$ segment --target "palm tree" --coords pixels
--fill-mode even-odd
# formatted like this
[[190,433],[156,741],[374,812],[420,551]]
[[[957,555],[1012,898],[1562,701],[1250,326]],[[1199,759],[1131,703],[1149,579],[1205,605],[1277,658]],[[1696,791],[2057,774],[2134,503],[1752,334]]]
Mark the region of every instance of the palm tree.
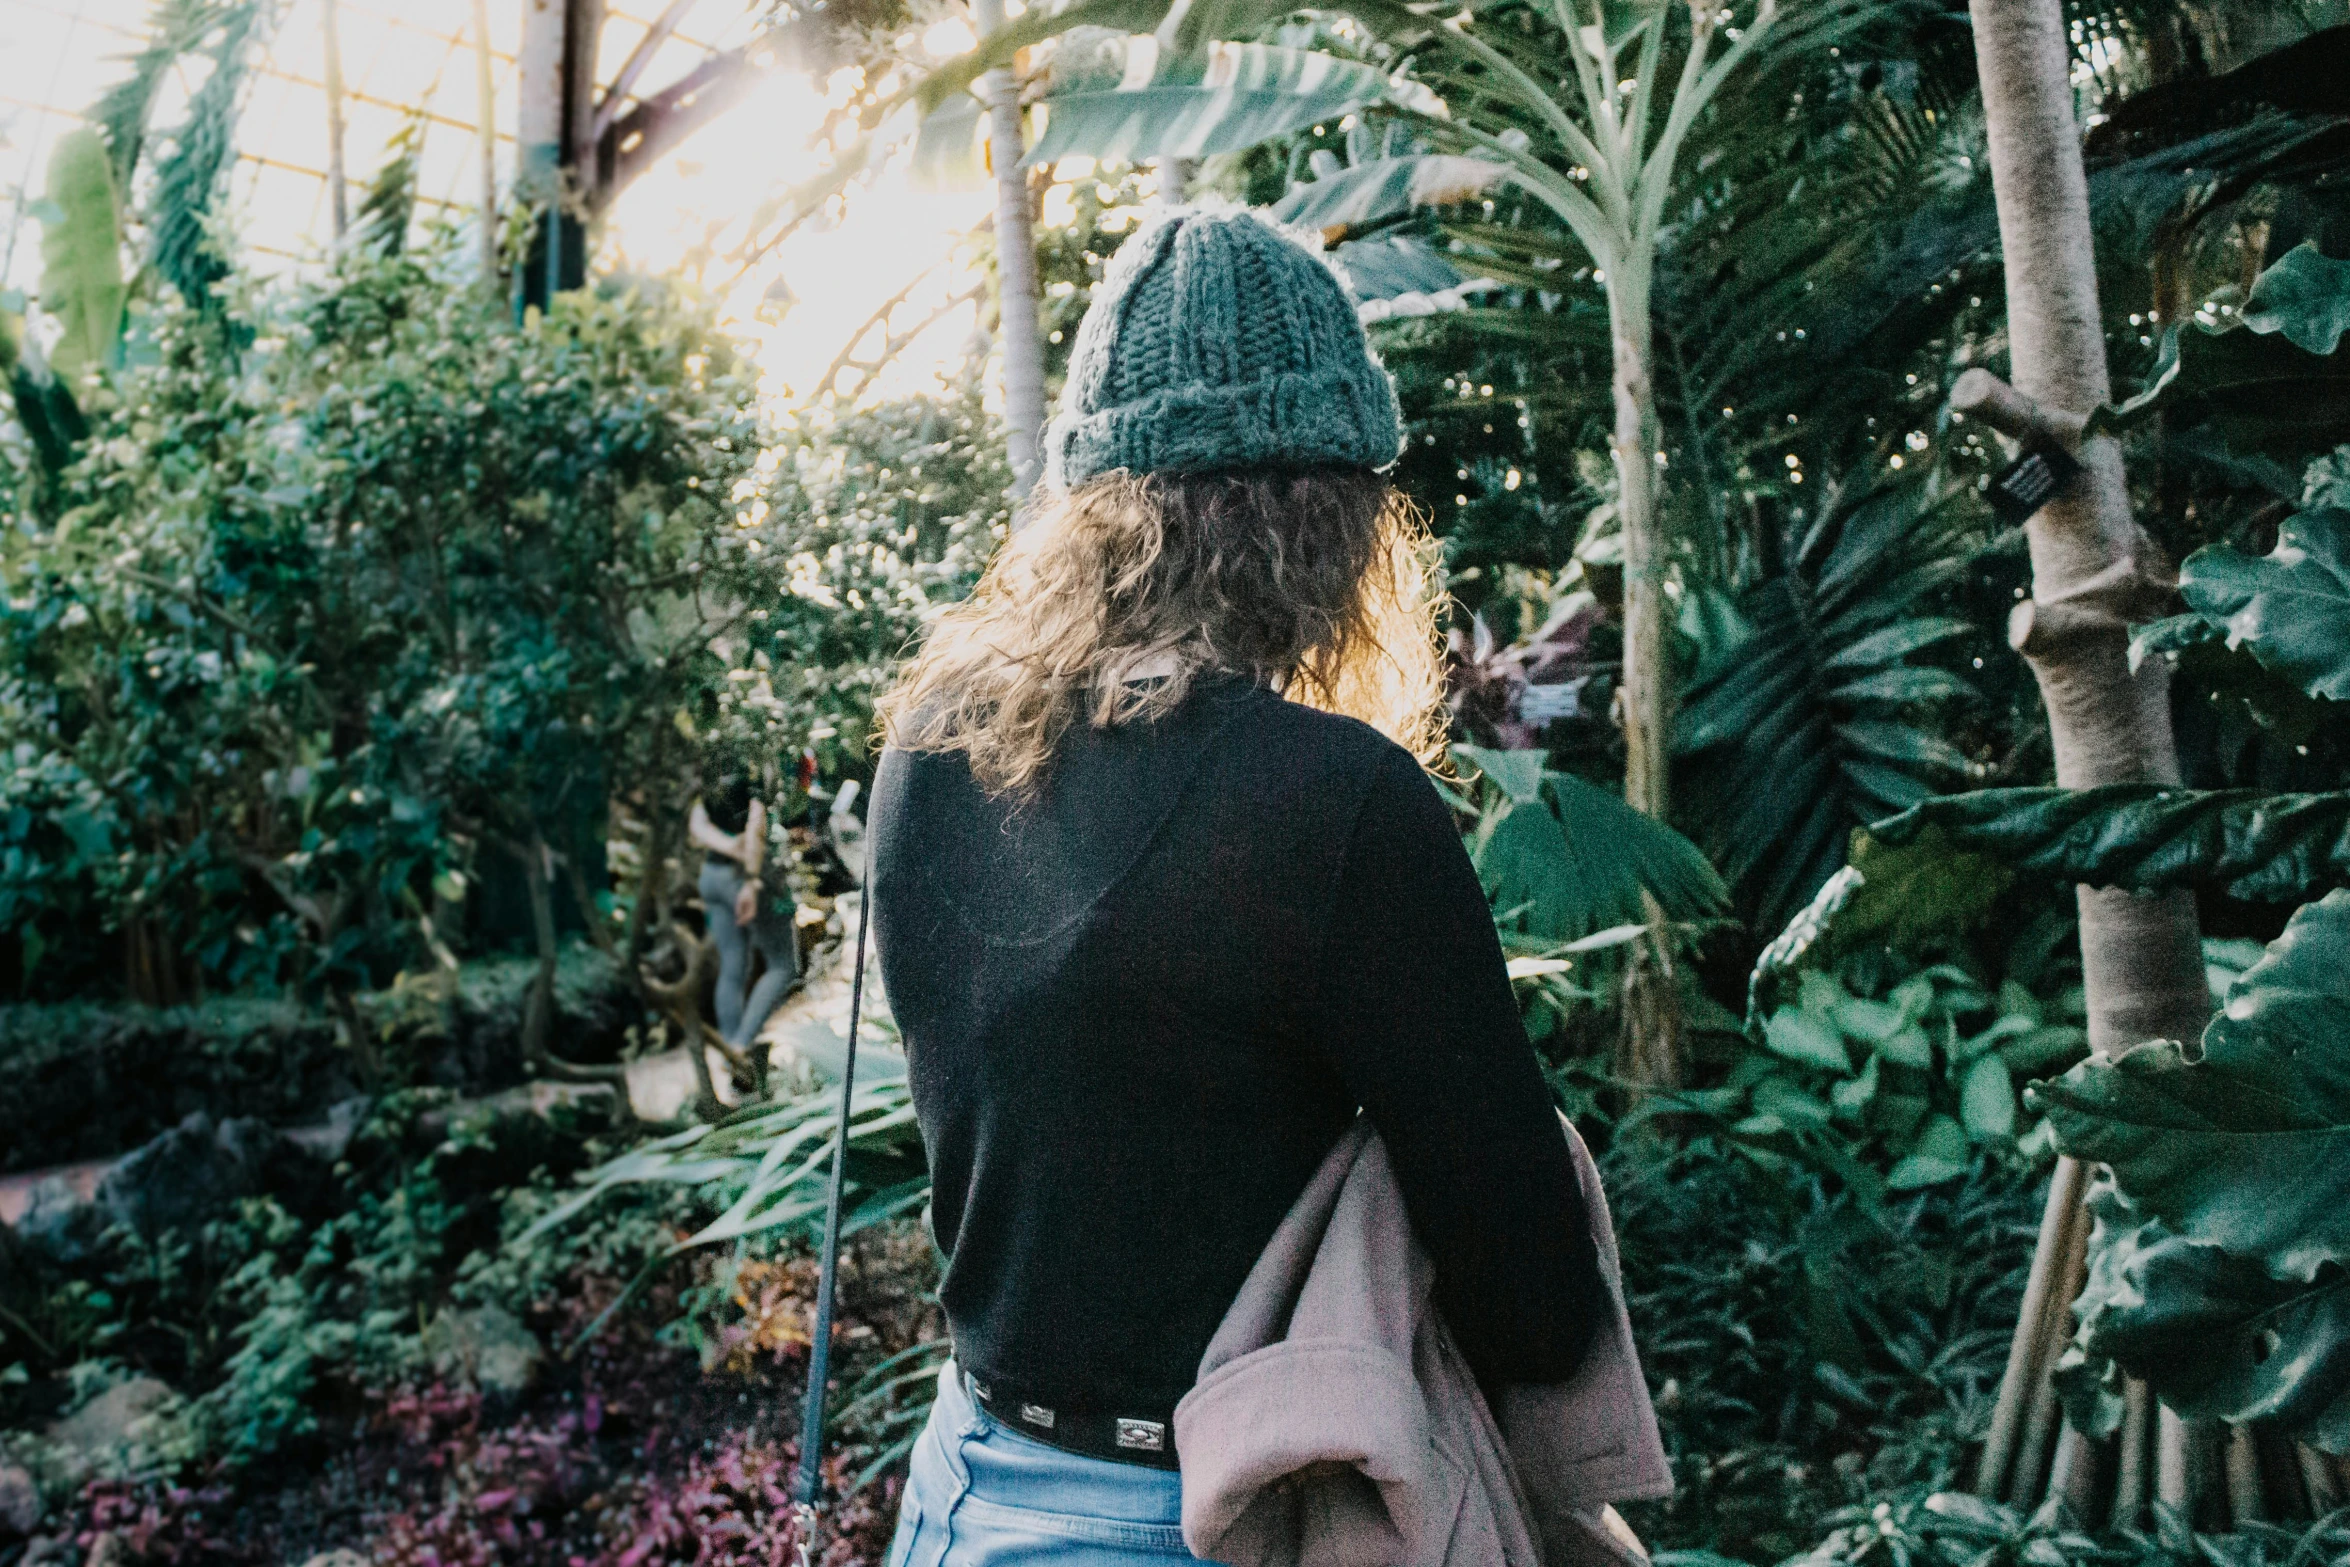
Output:
[[[1014,499],[1024,496],[1041,474],[1040,444],[1045,420],[1043,345],[1038,320],[1034,219],[1026,163],[1019,84],[1009,61],[982,76],[978,89],[987,109],[989,162],[996,189],[994,225],[1000,350],[1003,363],[1005,427]],[[996,33],[1005,23],[1003,0],[974,0],[974,13],[983,37]]]

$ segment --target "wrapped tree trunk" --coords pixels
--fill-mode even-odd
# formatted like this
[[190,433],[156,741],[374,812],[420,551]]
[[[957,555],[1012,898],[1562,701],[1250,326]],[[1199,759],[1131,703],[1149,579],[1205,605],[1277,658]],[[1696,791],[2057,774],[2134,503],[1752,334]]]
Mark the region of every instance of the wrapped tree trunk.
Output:
[[[1954,390],[1952,405],[2029,447],[2069,452],[2081,470],[2027,525],[2034,585],[2011,619],[2010,640],[2030,663],[2047,708],[2058,784],[2072,788],[2127,782],[2179,783],[2163,661],[2128,669],[2128,626],[2165,610],[2176,576],[2132,517],[2119,448],[2109,436],[2082,436],[2087,416],[2111,396],[2064,14],[2060,0],[1970,0],[2005,269],[2013,387],[1975,370]],[[1982,1494],[2034,1499],[2048,1488],[2079,1498],[2095,1491],[2096,1449],[2059,1425],[2046,1383],[2069,1318],[2088,1222],[2079,1209],[2083,1173],[2066,1163],[2053,1183],[2025,1304],[1977,1484]],[[2193,900],[2187,892],[2148,897],[2081,887],[2077,894],[2091,1048],[2108,1053],[2154,1038],[2194,1039],[2210,1012]],[[2154,1464],[2158,1492],[2175,1489],[2189,1468],[2183,1449]],[[2127,1454],[2119,1467],[2134,1478],[2146,1466]],[[2134,1423],[2179,1432],[2178,1421]]]

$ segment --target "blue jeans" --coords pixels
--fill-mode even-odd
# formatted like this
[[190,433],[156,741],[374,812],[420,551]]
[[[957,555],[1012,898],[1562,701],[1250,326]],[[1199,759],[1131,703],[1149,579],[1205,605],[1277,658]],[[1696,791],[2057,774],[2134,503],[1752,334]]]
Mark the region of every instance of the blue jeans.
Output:
[[969,1400],[959,1369],[950,1361],[941,1376],[939,1397],[916,1445],[887,1567],[1159,1567],[1192,1560],[1180,1529],[1181,1485],[1178,1473],[1070,1454],[1006,1428]]

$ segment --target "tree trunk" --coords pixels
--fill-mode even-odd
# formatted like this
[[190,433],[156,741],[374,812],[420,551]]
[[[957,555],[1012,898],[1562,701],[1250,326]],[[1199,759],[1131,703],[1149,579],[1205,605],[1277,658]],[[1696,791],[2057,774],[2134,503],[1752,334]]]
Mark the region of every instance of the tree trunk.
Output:
[[[2134,676],[2126,664],[2127,627],[2164,609],[2176,578],[2131,516],[2119,448],[2108,436],[2079,441],[2080,419],[2110,398],[2065,20],[2059,0],[1972,0],[1971,7],[2004,260],[2014,391],[2023,395],[2001,412],[1987,376],[1952,397],[1982,407],[1986,421],[2032,445],[2073,445],[2083,472],[2027,524],[2034,593],[2011,618],[2010,639],[2030,663],[2047,707],[2058,783],[2071,789],[2121,782],[2179,782],[2169,715],[2166,665],[2152,659]],[[2091,1048],[2107,1054],[2155,1037],[2193,1039],[2210,1011],[2192,897],[2186,892],[2150,897],[2083,888],[2077,890]],[[2044,1379],[2051,1321],[2026,1319],[2011,1344],[2009,1383],[2020,1396]],[[2049,1203],[2041,1250],[2057,1256],[2079,1223],[2071,1197]],[[1994,1474],[1987,1462],[1977,1487],[1983,1494],[2039,1494],[2039,1474]],[[2058,1191],[2078,1189],[2079,1173],[2060,1168]],[[2170,1490],[2177,1465],[2159,1464],[2158,1486]]]
[[1645,813],[1662,820],[1669,808],[1670,628],[1662,586],[1665,552],[1654,457],[1660,446],[1660,425],[1654,399],[1648,289],[1620,256],[1609,279],[1615,421],[1612,446],[1619,483],[1618,508],[1624,581],[1624,642],[1621,699],[1626,752],[1626,800]]
[[493,282],[499,273],[499,238],[497,216],[496,135],[494,57],[490,38],[487,0],[472,0],[472,24],[476,70],[477,124],[480,166],[478,246],[482,279]]
[[[1620,255],[1608,261],[1615,423],[1612,445],[1619,483],[1618,506],[1624,585],[1624,636],[1620,714],[1626,746],[1625,798],[1638,809],[1662,821],[1668,815],[1671,708],[1670,622],[1661,583],[1666,553],[1659,510],[1655,455],[1660,448],[1660,424],[1653,392],[1650,302],[1645,267]],[[1617,1075],[1638,1087],[1676,1087],[1683,1076],[1681,1012],[1668,930],[1656,899],[1643,894],[1653,928],[1633,950],[1623,984]]]
[[[1041,476],[1040,442],[1045,422],[1043,355],[1038,314],[1032,207],[1022,159],[1025,155],[1017,80],[1009,68],[988,72],[980,78],[977,91],[989,110],[988,154],[996,186],[995,230],[1007,445],[1014,500],[1024,497]],[[983,37],[1004,25],[1004,0],[975,0],[974,13]]]
[[339,37],[337,0],[322,0],[323,89],[327,119],[327,179],[333,237],[338,247],[345,239],[348,227],[348,208],[345,165],[345,113]]

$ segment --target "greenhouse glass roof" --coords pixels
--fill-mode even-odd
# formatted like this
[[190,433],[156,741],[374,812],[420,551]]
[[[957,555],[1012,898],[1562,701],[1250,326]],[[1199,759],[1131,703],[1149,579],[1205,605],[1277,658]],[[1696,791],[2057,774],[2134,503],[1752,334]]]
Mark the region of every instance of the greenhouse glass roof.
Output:
[[[983,191],[918,191],[893,170],[847,209],[845,218],[754,254],[742,230],[763,200],[814,172],[810,139],[829,95],[825,84],[778,70],[619,196],[604,220],[601,253],[608,264],[687,275],[709,288],[738,327],[756,340],[776,393],[804,396],[846,346],[842,340],[902,290],[914,319],[969,290],[953,256],[987,206]],[[345,194],[351,210],[412,121],[417,138],[416,220],[472,226],[480,207],[482,98],[473,0],[332,0],[343,79]],[[39,203],[49,150],[118,79],[146,39],[152,0],[0,0],[0,289],[34,291],[41,267]],[[288,0],[255,53],[238,126],[228,206],[241,265],[263,273],[319,265],[332,238],[325,44],[328,0]],[[610,82],[659,21],[670,23],[617,107],[678,81],[714,54],[754,40],[760,9],[735,0],[668,6],[657,0],[615,0],[599,38],[598,82]],[[515,59],[522,28],[522,0],[486,0],[495,155],[500,192],[510,191],[514,171]],[[959,355],[975,323],[968,306],[943,311],[894,368],[891,380],[923,376]],[[151,117],[160,130],[177,124],[209,64],[199,55],[176,64]]]

